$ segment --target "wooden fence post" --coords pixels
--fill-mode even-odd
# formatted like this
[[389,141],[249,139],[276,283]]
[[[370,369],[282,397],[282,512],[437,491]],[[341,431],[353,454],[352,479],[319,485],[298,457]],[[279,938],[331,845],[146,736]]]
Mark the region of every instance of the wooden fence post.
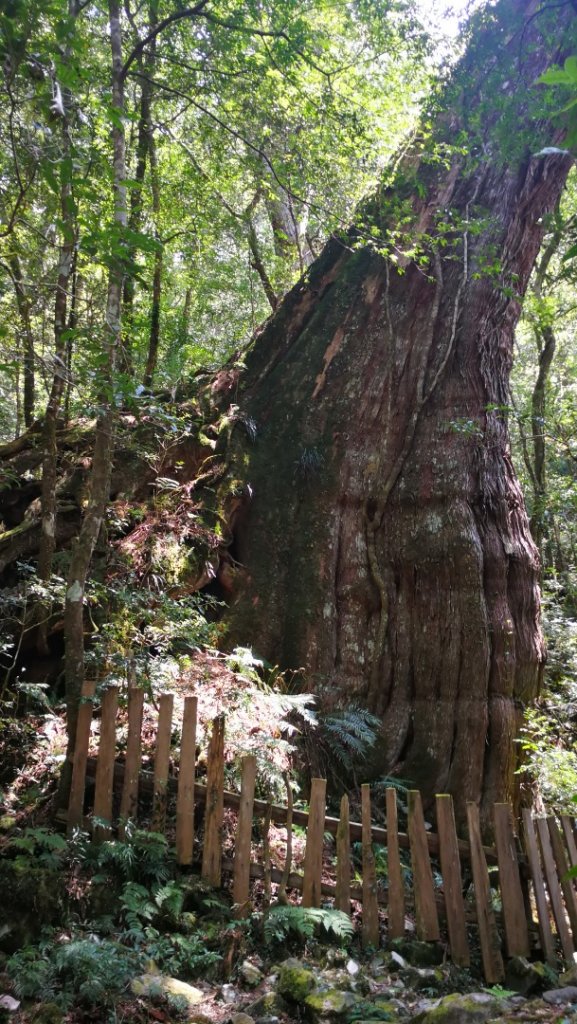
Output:
[[118,831],[119,839],[124,840],[126,833],[126,822],[131,821],[136,821],[138,802],[139,776],[141,767],[142,727],[144,699],[144,691],[132,680],[128,692],[128,729],[124,776],[119,815],[120,821]]
[[372,831],[370,785],[364,783],[361,788],[362,798],[362,869],[363,873],[362,886],[362,943],[364,947],[379,947],[379,924],[376,871],[374,852],[372,842]]
[[177,861],[180,866],[192,865],[193,860],[194,836],[194,802],[195,780],[197,709],[198,702],[196,696],[186,696],[184,702],[183,721],[182,725],[176,811],[176,841]]
[[242,773],[240,801],[235,842],[234,864],[233,899],[235,907],[235,916],[241,918],[247,916],[250,910],[249,903],[251,852],[251,845],[256,774],[256,758],[252,755],[248,755],[242,758]]
[[113,784],[116,738],[116,719],[118,704],[118,688],[114,685],[105,691],[102,702],[99,749],[95,783],[95,790],[93,814],[95,821],[93,835],[96,842],[104,840],[110,835],[112,820]]
[[323,847],[326,800],[326,780],[316,778],[311,780],[311,791],[304,863],[302,902],[303,907],[320,907],[323,857]]
[[543,955],[549,964],[555,965],[556,959],[548,905],[536,834],[533,820],[530,809],[524,809],[522,814],[523,822],[524,844],[529,864],[538,916],[538,923],[540,939]]
[[494,811],[495,840],[499,870],[499,882],[502,904],[506,946],[509,957],[519,956],[528,957],[530,953],[530,945],[525,903],[521,883],[512,819],[512,809],[508,803],[495,803]]
[[439,841],[440,859],[451,954],[452,959],[458,966],[466,967],[470,966],[470,956],[462,888],[461,867],[452,796],[448,794],[437,794],[436,799],[437,825]]
[[537,818],[536,824],[545,875],[552,909],[565,960],[569,963],[572,962],[574,949],[570,931],[566,919],[559,882],[557,875],[547,822],[545,818]]
[[397,800],[397,793],[394,787],[388,787],[386,791],[386,815],[388,882],[388,938],[402,938],[405,930],[405,897],[399,843]]
[[160,697],[154,765],[152,828],[154,832],[163,833],[165,824],[167,799],[167,791],[170,757],[171,736],[174,695],[170,693],[163,693]]
[[492,985],[501,982],[505,975],[494,911],[492,906],[487,865],[482,842],[479,809],[475,803],[469,802],[467,806],[467,812],[471,859],[479,933],[484,971],[486,981]]
[[207,763],[207,780],[204,839],[201,878],[216,889],[221,886],[222,860],[222,834],[224,799],[224,750],[225,720],[223,715],[213,720],[211,738],[209,743]]
[[336,856],[337,860],[336,875],[335,909],[342,911],[350,916],[351,911],[350,898],[351,861],[349,815],[349,800],[348,795],[344,794],[341,799],[340,808],[340,814],[336,837]]
[[550,838],[554,857],[573,936],[573,947],[577,941],[577,900],[572,880],[567,874],[570,868],[559,828],[556,821],[552,816],[547,819]]
[[440,934],[432,871],[430,860],[420,791],[411,789],[408,793],[408,829],[413,877],[417,935],[421,940],[435,941],[440,938]]
[[567,814],[561,814],[561,823],[564,835],[570,863],[571,867],[577,866],[577,847],[571,819]]
[[82,825],[85,790],[86,771],[92,719],[93,715],[93,700],[95,689],[94,681],[84,683],[78,713],[77,726],[73,760],[72,776],[67,821],[67,827],[68,835],[71,835],[74,829]]

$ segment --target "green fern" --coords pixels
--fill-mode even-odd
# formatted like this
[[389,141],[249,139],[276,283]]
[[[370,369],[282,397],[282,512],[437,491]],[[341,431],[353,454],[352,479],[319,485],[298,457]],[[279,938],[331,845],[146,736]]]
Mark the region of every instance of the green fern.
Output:
[[363,707],[353,706],[349,708],[323,715],[319,717],[319,725],[324,741],[330,752],[341,764],[345,770],[351,770],[361,761],[365,759],[377,738],[380,719]]
[[321,908],[307,908],[300,906],[288,906],[278,905],[271,908],[264,925],[264,937],[267,944],[286,942],[291,939],[299,940],[304,943],[316,937],[321,938],[326,937],[345,946],[353,939],[354,927],[348,915],[341,911]]

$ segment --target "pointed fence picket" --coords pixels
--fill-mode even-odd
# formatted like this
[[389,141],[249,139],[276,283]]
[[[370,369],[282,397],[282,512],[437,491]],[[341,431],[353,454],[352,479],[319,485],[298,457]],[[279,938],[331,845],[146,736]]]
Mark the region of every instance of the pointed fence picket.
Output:
[[[444,793],[436,797],[437,833],[426,829],[420,792],[408,791],[408,834],[399,831],[397,791],[389,786],[385,796],[386,828],[373,824],[374,800],[369,784],[362,785],[362,822],[350,821],[349,796],[342,796],[339,819],[326,816],[326,780],[312,779],[309,810],[282,807],[255,798],[257,766],[253,754],[243,757],[241,795],[225,791],[225,719],[214,719],[208,746],[206,783],[196,779],[197,697],[185,697],[178,756],[170,747],[176,732],[174,695],[164,693],[159,700],[153,774],[141,770],[144,693],[131,682],[128,691],[126,748],[123,764],[116,756],[118,688],[105,690],[101,701],[98,758],[89,758],[94,704],[94,686],[86,685],[79,709],[68,817],[69,832],[85,822],[86,782],[94,779],[91,821],[96,842],[110,836],[116,824],[120,838],[125,837],[127,821],[146,821],[154,829],[174,836],[177,860],[182,867],[200,864],[202,877],[213,886],[221,885],[223,870],[233,875],[232,890],[237,916],[247,915],[251,905],[250,878],[263,879],[267,900],[273,883],[301,893],[303,907],[319,907],[324,898],[333,898],[335,907],[350,914],[353,906],[362,905],[361,941],[370,948],[379,944],[385,906],[387,939],[405,934],[407,901],[414,915],[418,937],[435,942],[446,925],[451,958],[461,967],[470,965],[469,926],[476,922],[486,981],[494,985],[504,979],[503,947],[508,956],[527,956],[535,952],[536,929],[541,957],[554,964],[558,945],[565,960],[571,963],[577,944],[577,888],[569,869],[577,865],[575,821],[567,815],[533,818],[528,810],[523,811],[523,845],[518,839],[510,805],[494,805],[495,849],[483,845],[478,806],[467,805],[468,840],[457,835],[452,799]],[[303,874],[291,870],[292,843],[288,841],[284,871],[271,863],[269,825],[288,822],[292,840],[292,823],[307,828]],[[223,832],[224,806],[237,812],[233,859],[225,856]],[[360,842],[362,885],[351,882],[352,842]],[[324,846],[325,831],[336,836],[336,869],[332,869]],[[261,853],[256,855],[252,832],[255,819],[264,821]],[[378,868],[376,845],[386,848],[386,878]],[[434,885],[433,862],[443,881],[440,889]],[[403,849],[410,853],[410,866],[403,864]],[[472,883],[475,911],[467,893]],[[148,811],[142,811],[141,799],[148,800]]]

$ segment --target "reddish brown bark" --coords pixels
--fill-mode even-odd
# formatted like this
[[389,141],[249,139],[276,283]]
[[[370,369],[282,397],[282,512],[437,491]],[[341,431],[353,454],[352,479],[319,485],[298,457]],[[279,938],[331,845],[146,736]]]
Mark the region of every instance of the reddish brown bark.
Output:
[[[538,561],[509,453],[506,411],[513,336],[520,305],[542,238],[542,216],[554,208],[571,162],[564,156],[531,156],[555,137],[551,125],[529,108],[538,74],[558,57],[564,31],[576,23],[571,5],[533,18],[539,5],[503,0],[496,10],[502,21],[480,37],[458,71],[436,123],[435,145],[456,141],[478,114],[483,127],[470,140],[469,154],[452,153],[448,164],[433,157],[428,143],[414,149],[401,164],[392,185],[367,206],[366,219],[380,228],[393,261],[351,235],[345,241],[333,240],[302,282],[289,294],[249,352],[237,402],[259,431],[254,444],[237,430],[234,475],[246,481],[245,512],[236,522],[237,599],[230,611],[230,642],[252,643],[257,653],[285,667],[306,669],[306,682],[328,705],[364,704],[383,717],[374,772],[396,771],[426,793],[452,792],[462,818],[466,800],[505,800],[514,790],[515,738],[523,705],[537,693],[543,656],[539,624]],[[502,151],[509,123],[528,143]],[[418,260],[400,256],[411,240],[419,250]],[[402,236],[392,234],[407,213]]]

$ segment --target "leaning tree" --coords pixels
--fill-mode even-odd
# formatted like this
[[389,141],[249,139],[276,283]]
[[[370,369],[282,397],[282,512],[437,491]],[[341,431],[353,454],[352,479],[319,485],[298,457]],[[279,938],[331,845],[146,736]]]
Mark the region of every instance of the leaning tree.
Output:
[[243,356],[243,367],[220,380],[246,429],[234,431],[227,478],[244,497],[234,502],[232,603],[227,614],[229,642],[240,641],[284,668],[305,668],[307,683],[328,707],[367,706],[383,720],[374,773],[399,772],[426,793],[452,791],[462,814],[466,799],[489,804],[512,796],[516,763],[515,742],[524,705],[537,695],[544,656],[539,613],[538,558],[510,457],[507,416],[514,330],[548,217],[562,190],[572,160],[558,147],[562,134],[547,91],[537,81],[543,70],[575,49],[577,18],[574,3],[502,0],[476,16],[468,49],[379,190],[362,208],[355,226],[343,237],[334,237],[302,281],[288,295]]

